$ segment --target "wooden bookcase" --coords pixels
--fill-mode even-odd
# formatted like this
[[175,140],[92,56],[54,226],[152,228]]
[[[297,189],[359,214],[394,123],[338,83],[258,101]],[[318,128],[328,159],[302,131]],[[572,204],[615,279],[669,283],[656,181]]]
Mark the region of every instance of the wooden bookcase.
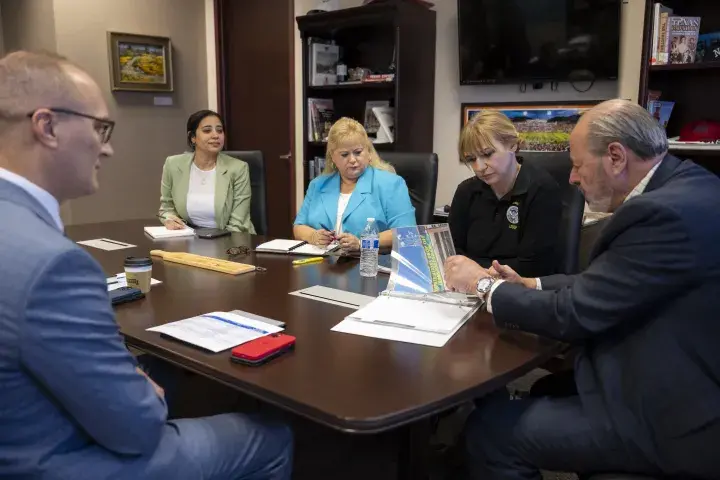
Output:
[[[318,156],[325,156],[326,145],[322,142],[309,141],[308,98],[328,98],[333,100],[333,119],[350,116],[363,124],[366,101],[387,100],[394,109],[394,143],[374,144],[381,157],[383,151],[433,152],[436,25],[436,12],[403,0],[389,0],[384,2],[330,12],[301,16],[296,18],[302,41],[303,77],[302,81],[303,119],[303,168],[304,190],[308,185],[308,163]],[[393,82],[314,86],[310,85],[309,74],[310,37],[328,41],[334,40],[343,52],[341,59],[349,68],[364,67],[377,74],[395,73]],[[390,66],[393,62],[393,53],[395,70],[390,72]]]
[[[661,100],[675,101],[675,104],[667,128],[668,137],[678,136],[682,127],[690,122],[698,120],[707,120],[720,121],[720,62],[708,62],[688,64],[650,65],[650,53],[652,46],[653,0],[647,0],[646,5],[641,75],[640,79],[639,100],[643,106],[647,106],[648,90],[658,90],[662,92]],[[720,31],[720,1],[712,0],[660,0],[665,5],[672,8],[675,15],[701,17],[700,34]],[[716,146],[684,147],[671,147],[671,153],[681,158],[689,158],[720,175],[720,145]]]

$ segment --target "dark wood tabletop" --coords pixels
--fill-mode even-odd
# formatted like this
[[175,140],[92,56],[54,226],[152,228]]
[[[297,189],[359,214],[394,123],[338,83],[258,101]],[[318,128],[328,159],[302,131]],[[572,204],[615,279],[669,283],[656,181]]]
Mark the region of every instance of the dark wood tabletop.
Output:
[[[153,288],[144,299],[115,307],[117,321],[129,345],[230,386],[257,398],[339,430],[361,433],[374,433],[398,427],[442,411],[498,388],[557,354],[562,349],[560,344],[523,333],[503,331],[495,327],[489,314],[476,314],[442,349],[334,332],[329,330],[350,313],[349,309],[288,294],[315,284],[373,296],[386,287],[388,276],[381,274],[371,279],[360,277],[357,259],[331,258],[319,264],[292,266],[294,257],[280,254],[253,253],[235,260],[267,268],[267,272],[254,272],[236,276],[155,260],[152,276],[164,283]],[[286,332],[297,337],[296,349],[258,368],[231,363],[228,351],[215,355],[145,330],[150,327],[214,311],[227,311],[237,309],[286,322]],[[125,256],[147,256],[152,249],[189,252],[228,260],[226,250],[232,246],[254,246],[267,239],[241,234],[208,240],[189,237],[155,241],[143,232],[143,226],[157,225],[157,219],[70,226],[66,234],[75,241],[103,238],[134,244],[136,248],[108,251],[85,247],[109,276],[122,271]]]

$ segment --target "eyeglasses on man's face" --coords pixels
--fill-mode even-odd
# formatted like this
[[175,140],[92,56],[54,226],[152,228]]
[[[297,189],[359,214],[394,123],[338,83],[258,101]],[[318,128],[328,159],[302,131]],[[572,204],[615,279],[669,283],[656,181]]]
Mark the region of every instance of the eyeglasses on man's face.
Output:
[[[62,114],[81,117],[93,120],[94,124],[94,128],[98,134],[102,143],[108,143],[111,137],[115,125],[114,121],[97,117],[65,108],[45,108],[52,112]],[[32,118],[37,111],[36,110],[27,114],[27,117]]]

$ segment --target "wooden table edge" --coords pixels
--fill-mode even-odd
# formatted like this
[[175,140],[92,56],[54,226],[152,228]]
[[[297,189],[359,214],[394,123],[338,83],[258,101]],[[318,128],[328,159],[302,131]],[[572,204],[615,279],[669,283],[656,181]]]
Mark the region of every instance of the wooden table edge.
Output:
[[125,336],[126,344],[140,351],[160,358],[181,368],[185,369],[286,411],[296,414],[314,422],[344,433],[362,435],[378,434],[399,428],[427,418],[460,405],[475,398],[479,398],[507,384],[512,380],[521,377],[566,350],[566,345],[560,342],[531,361],[496,377],[492,381],[484,383],[433,403],[427,404],[415,409],[394,414],[389,416],[366,419],[341,418],[329,415],[323,412],[249,383],[242,382],[219,371],[208,368],[203,364],[169,350],[159,349],[152,345],[137,339]]

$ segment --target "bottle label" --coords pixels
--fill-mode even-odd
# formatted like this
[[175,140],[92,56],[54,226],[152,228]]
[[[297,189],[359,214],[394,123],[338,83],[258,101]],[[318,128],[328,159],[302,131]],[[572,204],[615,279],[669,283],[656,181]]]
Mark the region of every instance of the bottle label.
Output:
[[361,248],[364,249],[379,249],[379,239],[365,239],[361,240]]

